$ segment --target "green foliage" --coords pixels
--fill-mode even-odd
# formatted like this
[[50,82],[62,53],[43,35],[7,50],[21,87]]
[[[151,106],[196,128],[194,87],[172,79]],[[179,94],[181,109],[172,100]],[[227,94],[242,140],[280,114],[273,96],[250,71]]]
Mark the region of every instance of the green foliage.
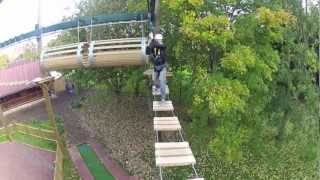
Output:
[[[282,3],[260,2],[220,1],[215,5],[207,1],[195,4],[191,1],[181,0],[173,3],[164,1],[165,17],[174,26],[163,23],[169,30],[166,41],[173,59],[172,66],[176,68],[175,78],[171,83],[171,91],[175,93],[180,90],[185,79],[179,74],[188,70],[187,87],[182,90],[189,93],[180,102],[184,103],[192,122],[189,126],[194,142],[207,151],[199,154],[200,158],[207,155],[218,160],[214,162],[206,162],[204,166],[214,163],[213,167],[203,171],[207,179],[276,179],[282,177],[294,177],[298,170],[300,177],[314,178],[318,150],[316,141],[317,129],[311,124],[316,124],[318,118],[316,109],[319,96],[316,91],[314,81],[314,75],[319,69],[313,47],[316,36],[311,37],[311,45],[302,44],[296,41],[300,36],[296,29],[301,21],[295,15],[291,9],[282,9]],[[238,10],[244,14],[231,14]],[[221,7],[229,7],[230,12]],[[183,170],[180,175],[187,174]],[[223,168],[229,169],[222,173]],[[305,137],[314,137],[309,140]],[[252,170],[252,175],[247,173]],[[220,166],[215,163],[224,164]]]

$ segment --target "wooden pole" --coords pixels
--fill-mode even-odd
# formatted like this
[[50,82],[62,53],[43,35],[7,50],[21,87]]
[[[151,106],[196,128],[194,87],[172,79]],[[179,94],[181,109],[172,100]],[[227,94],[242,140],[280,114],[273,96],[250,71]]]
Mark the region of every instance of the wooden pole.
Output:
[[57,126],[56,119],[52,104],[51,99],[49,93],[49,87],[52,82],[53,82],[53,78],[51,78],[47,80],[49,81],[44,81],[39,83],[40,86],[42,90],[44,98],[45,98],[46,110],[48,114],[48,116],[55,131],[57,142],[60,147],[62,151],[62,154],[64,154],[65,150],[65,148],[61,137]]
[[1,123],[3,126],[5,130],[7,138],[10,140],[8,141],[12,141],[10,130],[8,126],[7,125],[7,121],[3,113],[1,105],[0,106],[0,119]]

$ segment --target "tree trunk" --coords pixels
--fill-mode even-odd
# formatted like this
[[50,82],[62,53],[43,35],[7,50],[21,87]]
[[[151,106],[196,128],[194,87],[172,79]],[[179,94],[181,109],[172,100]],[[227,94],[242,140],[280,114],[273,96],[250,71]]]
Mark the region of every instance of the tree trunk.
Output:
[[287,111],[286,111],[282,121],[280,121],[280,123],[277,136],[276,135],[276,139],[279,141],[282,141],[284,137],[285,131],[286,126],[289,120],[288,117],[289,112]]

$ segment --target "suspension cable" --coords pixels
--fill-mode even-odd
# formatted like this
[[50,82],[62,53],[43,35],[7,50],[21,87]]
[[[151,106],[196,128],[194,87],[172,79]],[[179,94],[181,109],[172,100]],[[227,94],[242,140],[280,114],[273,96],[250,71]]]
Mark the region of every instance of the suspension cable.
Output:
[[77,26],[78,39],[78,43],[80,43],[80,17],[78,17],[77,25],[78,27]]

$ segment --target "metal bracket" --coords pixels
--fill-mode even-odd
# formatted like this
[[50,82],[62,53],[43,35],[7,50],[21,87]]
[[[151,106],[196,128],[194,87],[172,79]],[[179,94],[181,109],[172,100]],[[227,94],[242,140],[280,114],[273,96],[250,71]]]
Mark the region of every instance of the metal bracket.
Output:
[[148,62],[148,56],[146,54],[146,49],[147,47],[146,43],[146,39],[147,38],[143,37],[141,39],[141,59],[143,63],[147,64]]
[[47,69],[44,65],[44,59],[47,57],[45,55],[46,51],[44,50],[42,50],[40,56],[40,67],[43,69]]
[[89,66],[93,65],[94,61],[94,51],[95,41],[93,41],[90,43],[88,55],[88,60]]
[[77,52],[76,57],[77,61],[80,66],[83,66],[82,61],[83,56],[82,53],[82,49],[83,43],[79,43],[77,48]]

